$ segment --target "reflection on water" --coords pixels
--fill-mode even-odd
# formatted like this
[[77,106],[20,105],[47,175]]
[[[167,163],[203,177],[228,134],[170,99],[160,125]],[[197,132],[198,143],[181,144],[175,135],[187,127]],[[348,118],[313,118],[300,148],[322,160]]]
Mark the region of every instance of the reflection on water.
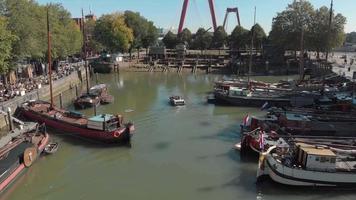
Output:
[[[6,199],[48,199],[52,200],[73,199],[124,199],[128,200],[143,199],[201,199],[210,200],[255,199],[354,199],[356,195],[349,191],[305,189],[298,189],[282,186],[268,181],[256,185],[255,180],[257,159],[253,158],[241,160],[239,154],[231,147],[240,139],[239,124],[246,113],[259,114],[259,109],[228,107],[218,107],[205,103],[205,95],[212,87],[213,82],[222,77],[217,75],[186,75],[150,73],[125,73],[121,74],[99,75],[100,82],[107,83],[110,91],[115,97],[115,103],[98,107],[98,113],[123,113],[127,120],[133,121],[136,127],[136,131],[132,141],[131,148],[127,146],[102,148],[97,145],[62,136],[52,136],[61,143],[57,154],[40,158],[13,186],[10,190],[5,191],[1,196]],[[181,95],[186,99],[187,105],[180,108],[170,107],[167,100],[170,95]],[[74,91],[69,91],[64,95],[67,106],[74,95]],[[87,115],[93,115],[92,108],[82,111]]]

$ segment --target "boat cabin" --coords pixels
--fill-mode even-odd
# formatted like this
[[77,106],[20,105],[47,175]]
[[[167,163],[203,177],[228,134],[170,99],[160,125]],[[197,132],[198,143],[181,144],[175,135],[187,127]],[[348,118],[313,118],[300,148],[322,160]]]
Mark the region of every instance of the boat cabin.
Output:
[[104,114],[100,115],[94,116],[88,119],[87,128],[98,130],[110,131],[114,130],[118,127],[122,125],[122,121],[123,121],[122,117],[120,115],[116,116],[108,114]]
[[231,87],[230,86],[228,95],[232,97],[236,96],[235,97],[247,96],[249,94],[249,90],[245,88],[237,87]]
[[306,144],[302,143],[297,143],[296,146],[297,150],[296,153],[297,159],[297,163],[301,165],[304,169],[308,170],[319,171],[325,171],[332,172],[336,171],[336,154],[332,151],[331,150],[324,147],[313,145]]

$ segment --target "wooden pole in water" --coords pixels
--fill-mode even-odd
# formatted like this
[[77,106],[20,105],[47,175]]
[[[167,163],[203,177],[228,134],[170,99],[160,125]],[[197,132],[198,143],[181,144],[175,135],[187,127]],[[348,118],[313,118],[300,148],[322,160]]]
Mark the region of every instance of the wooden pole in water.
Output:
[[62,95],[62,93],[59,94],[60,107],[62,110],[63,106]]
[[93,108],[94,108],[94,116],[98,115],[97,114],[97,105],[95,104]]
[[78,85],[75,85],[75,89],[76,97],[77,99],[79,95],[78,92]]
[[11,108],[9,106],[7,109],[7,113],[9,124],[9,130],[12,131],[13,129],[13,124],[11,112]]
[[53,109],[53,100],[52,83],[52,77],[51,56],[51,39],[49,20],[49,9],[47,6],[47,31],[48,47],[48,67],[49,69],[48,74],[49,78],[50,92],[50,109]]

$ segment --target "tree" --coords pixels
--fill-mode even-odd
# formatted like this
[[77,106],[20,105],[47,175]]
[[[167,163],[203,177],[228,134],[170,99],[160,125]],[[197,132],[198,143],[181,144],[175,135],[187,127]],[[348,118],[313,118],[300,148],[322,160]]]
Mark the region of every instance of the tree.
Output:
[[154,26],[153,22],[149,21],[148,24],[147,34],[142,38],[142,45],[145,49],[146,47],[146,53],[147,55],[147,51],[150,46],[155,44],[157,42],[158,38],[158,31],[156,27]]
[[192,39],[192,35],[191,31],[187,28],[184,28],[182,32],[178,33],[177,37],[178,43],[183,44],[185,44],[189,46],[191,43]]
[[351,33],[347,33],[346,36],[345,42],[350,43],[356,43],[356,32],[349,32]]
[[45,20],[44,22],[45,17],[43,9],[38,4],[33,1],[21,0],[4,0],[3,3],[4,10],[4,15],[8,20],[8,29],[15,35],[20,39],[14,42],[12,48],[13,56],[15,60],[21,60],[29,58],[43,58],[46,52],[44,47],[45,43]]
[[220,26],[215,30],[212,40],[212,43],[211,44],[212,48],[219,48],[219,49],[225,46],[227,39],[228,36],[226,32],[225,31],[224,27]]
[[173,34],[170,30],[164,37],[162,40],[162,41],[166,47],[166,48],[170,49],[174,49],[177,44],[177,37],[174,33]]
[[103,51],[104,47],[99,42],[95,40],[94,36],[94,32],[96,23],[97,22],[91,19],[85,22],[85,29],[87,40],[88,38],[87,45],[87,51],[93,53],[98,53],[102,51]]
[[12,55],[11,53],[12,49],[12,45],[17,39],[17,37],[10,32],[12,31],[7,30],[7,22],[5,18],[4,17],[0,17],[0,74],[3,74],[7,72],[9,67],[9,63]]
[[[310,49],[316,51],[319,58],[319,52],[324,52],[328,51],[333,48],[341,45],[344,41],[345,37],[344,30],[344,26],[346,22],[346,18],[339,14],[332,16],[332,20],[331,27],[329,22],[330,16],[330,11],[327,7],[323,6],[315,11],[309,31],[311,35],[309,39],[308,43],[310,43]],[[329,29],[330,26],[330,31]]]
[[248,44],[249,38],[248,40],[249,35],[249,31],[244,28],[241,26],[236,26],[234,30],[232,32],[229,38],[229,44],[231,49],[239,50],[242,48],[246,47]]
[[125,18],[121,13],[117,13],[110,14],[104,15],[97,20],[96,25],[94,30],[94,34],[95,40],[101,43],[107,51],[112,52],[123,52],[127,51],[130,47],[130,45],[133,41],[133,31],[127,26],[125,22]]
[[131,55],[132,48],[136,48],[138,51],[143,47],[147,49],[148,47],[156,42],[158,38],[158,34],[157,29],[154,25],[153,22],[149,21],[138,13],[139,12],[125,11],[124,15],[125,19],[125,22],[129,28],[131,28],[133,31],[134,38],[129,50]]
[[193,45],[192,45],[194,49],[200,49],[202,51],[210,47],[211,45],[212,40],[212,36],[208,31],[203,28],[199,28],[193,38]]
[[[13,61],[33,59],[41,60],[46,58],[47,50],[47,39],[46,18],[47,6],[41,6],[34,1],[22,0],[2,0],[0,3],[0,11],[8,20],[8,24],[7,26],[10,31],[19,38],[13,43],[12,47]],[[49,4],[48,6],[50,17],[50,24],[52,36],[53,47],[52,52],[54,58],[63,58],[69,55],[77,53],[81,50],[82,42],[82,36],[79,29],[71,18],[70,14],[61,4]]]
[[[67,57],[67,56],[76,54],[81,52],[83,44],[83,38],[80,29],[71,18],[70,13],[60,4],[49,4],[50,24],[50,28],[52,39],[52,54],[53,58],[58,59],[62,59]],[[44,38],[46,42],[46,37],[44,37]]]
[[266,39],[266,35],[262,27],[257,23],[258,24],[256,24],[252,27],[250,33],[250,37],[248,38],[251,38],[251,34],[253,31],[254,41],[254,48],[259,49],[261,48],[263,43]]
[[[300,49],[301,32],[304,31],[305,35],[304,39],[308,41],[308,27],[310,27],[311,20],[314,13],[314,9],[310,2],[306,1],[295,1],[291,4],[289,4],[287,8],[276,16],[273,20],[272,25],[272,29],[270,33],[270,37],[272,44],[282,47],[286,50],[291,50],[296,51]],[[308,48],[308,46],[305,47]]]

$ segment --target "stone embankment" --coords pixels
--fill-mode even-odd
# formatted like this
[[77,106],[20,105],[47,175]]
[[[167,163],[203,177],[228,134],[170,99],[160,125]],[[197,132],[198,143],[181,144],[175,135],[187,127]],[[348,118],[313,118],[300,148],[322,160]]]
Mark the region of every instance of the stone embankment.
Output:
[[[16,110],[17,106],[20,105],[25,102],[31,100],[35,100],[39,99],[44,100],[49,100],[50,98],[50,94],[49,85],[43,85],[42,88],[35,90],[25,94],[24,96],[19,96],[15,98],[9,100],[5,102],[1,102],[0,105],[0,109],[5,112],[7,112],[8,108],[10,108],[12,113]],[[53,97],[57,96],[61,93],[70,89],[80,84],[84,81],[85,81],[86,76],[85,75],[85,71],[84,66],[80,67],[69,75],[60,79],[53,81]],[[0,114],[0,129],[5,128],[9,124],[6,116],[2,114]]]

